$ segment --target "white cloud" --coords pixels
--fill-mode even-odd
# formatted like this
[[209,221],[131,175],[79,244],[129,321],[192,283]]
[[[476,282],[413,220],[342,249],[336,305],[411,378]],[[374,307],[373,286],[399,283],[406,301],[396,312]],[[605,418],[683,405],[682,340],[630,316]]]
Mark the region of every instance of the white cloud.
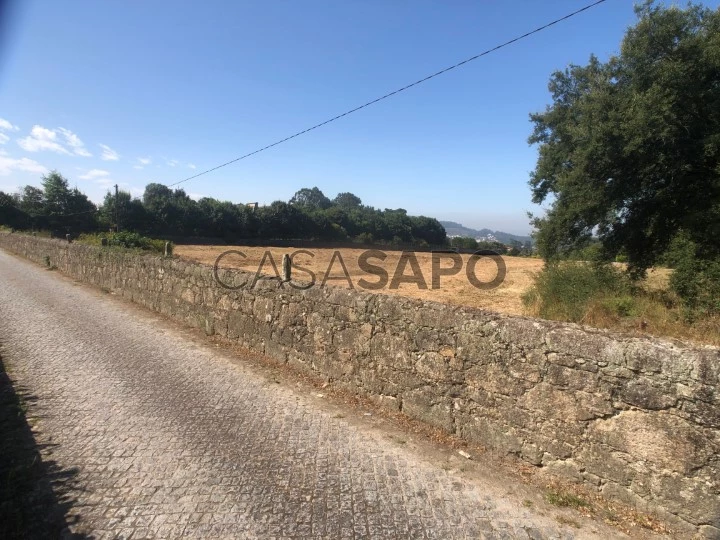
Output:
[[0,133],[0,144],[5,144],[11,139],[6,134],[2,133]]
[[84,174],[78,177],[81,179],[88,180],[92,180],[97,178],[106,177],[110,174],[108,171],[99,169],[91,169]]
[[[67,155],[76,155],[84,157],[91,157],[90,152],[85,148],[84,144],[76,134],[69,130],[61,127],[56,130],[46,128],[36,124],[31,130],[30,135],[17,141],[20,147],[28,152],[49,151]],[[59,134],[61,135],[69,149],[60,142]]]
[[15,159],[4,153],[0,156],[0,176],[6,176],[14,172],[24,172],[38,174],[44,174],[48,172],[47,168],[35,161],[28,158]]
[[19,127],[2,118],[0,118],[0,130],[7,131],[18,131]]
[[102,160],[109,161],[116,161],[120,158],[117,152],[108,146],[103,144],[99,144],[103,151],[101,157]]
[[80,156],[87,157],[91,157],[92,155],[85,147],[84,143],[80,140],[78,136],[70,130],[61,127],[57,130],[64,135],[66,144],[72,148],[73,153]]
[[54,130],[48,129],[38,125],[34,125],[29,136],[17,141],[20,147],[29,152],[36,152],[44,150],[53,151],[62,154],[69,154],[71,153],[57,141],[57,134]]
[[179,162],[179,161],[172,159],[174,160],[167,160],[166,163],[168,166],[173,167],[177,166]]
[[196,169],[196,165],[192,164],[193,163],[188,163],[188,168],[193,169],[191,170],[195,170]]
[[152,161],[150,157],[147,157],[143,158],[137,158],[138,164],[134,165],[133,168],[138,170],[142,170],[147,165],[151,164],[153,162]]

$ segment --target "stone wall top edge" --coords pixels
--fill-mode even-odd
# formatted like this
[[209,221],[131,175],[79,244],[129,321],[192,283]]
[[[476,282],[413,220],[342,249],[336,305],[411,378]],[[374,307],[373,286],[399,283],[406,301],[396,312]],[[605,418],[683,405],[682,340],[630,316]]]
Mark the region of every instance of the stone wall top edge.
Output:
[[[636,335],[566,322],[545,320],[529,316],[505,314],[485,309],[447,304],[431,300],[424,300],[401,296],[374,292],[354,290],[333,287],[331,291],[324,291],[325,299],[330,295],[343,296],[360,301],[399,304],[401,309],[412,310],[421,309],[437,311],[448,316],[470,318],[485,323],[489,322],[497,326],[499,331],[506,330],[511,332],[520,325],[530,332],[545,335],[563,335],[568,340],[574,339],[612,341],[631,351],[641,351],[646,356],[654,353],[677,356],[692,352],[696,356],[706,359],[718,359],[717,369],[720,373],[720,347],[646,335]],[[107,251],[107,248],[85,244],[72,243],[68,244],[65,240],[31,236],[26,234],[0,231],[1,238],[13,236],[56,248],[68,248],[74,251],[94,252]],[[127,258],[141,258],[146,262],[153,260],[162,265],[166,264],[166,260],[158,253],[122,252]],[[177,257],[172,259],[173,264],[211,268],[212,265],[184,258]],[[307,295],[303,290],[287,287],[282,290],[288,294]],[[224,268],[221,270],[244,275],[254,275],[254,273],[239,269]]]

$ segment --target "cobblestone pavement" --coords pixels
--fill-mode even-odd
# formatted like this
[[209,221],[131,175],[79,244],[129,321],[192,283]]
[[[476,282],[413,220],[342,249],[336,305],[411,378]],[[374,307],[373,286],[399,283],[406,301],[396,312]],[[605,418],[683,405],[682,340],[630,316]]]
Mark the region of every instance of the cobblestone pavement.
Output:
[[569,528],[518,501],[505,500],[494,490],[452,474],[426,460],[421,453],[392,443],[316,406],[317,398],[286,385],[270,384],[257,371],[207,344],[190,339],[182,328],[112,297],[0,251],[0,353],[14,382],[36,397],[28,412],[43,458],[75,472],[62,497],[72,502],[67,518],[71,532],[96,538],[202,538],[352,538],[551,538],[594,537],[593,530]]

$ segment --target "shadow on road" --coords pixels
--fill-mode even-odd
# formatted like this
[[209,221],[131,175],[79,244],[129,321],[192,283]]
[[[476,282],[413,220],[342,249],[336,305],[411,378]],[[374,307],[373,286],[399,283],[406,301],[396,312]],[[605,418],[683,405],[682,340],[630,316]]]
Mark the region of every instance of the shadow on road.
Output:
[[28,406],[36,399],[19,387],[14,387],[8,376],[3,361],[0,356],[0,538],[7,539],[64,538],[85,538],[77,535],[69,535],[67,515],[74,502],[68,493],[76,474],[76,470],[61,469],[53,460],[41,460],[41,450],[48,447],[37,444],[26,415]]

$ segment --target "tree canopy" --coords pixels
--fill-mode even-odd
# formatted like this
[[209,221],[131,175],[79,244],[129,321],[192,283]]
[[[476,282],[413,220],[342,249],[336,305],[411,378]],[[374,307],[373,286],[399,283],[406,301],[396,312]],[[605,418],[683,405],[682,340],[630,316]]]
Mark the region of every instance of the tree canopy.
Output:
[[546,216],[533,218],[539,252],[547,259],[559,258],[587,245],[594,236],[600,240],[603,258],[611,259],[620,253],[626,255],[631,271],[641,274],[665,253],[673,238],[682,232],[697,246],[698,257],[711,258],[720,256],[720,129],[720,12],[692,4],[683,9],[648,1],[636,7],[637,23],[627,31],[618,54],[603,62],[593,56],[585,66],[573,65],[552,75],[549,85],[553,103],[544,111],[530,115],[535,128],[528,142],[539,145],[539,157],[530,181],[534,203],[550,203]]

